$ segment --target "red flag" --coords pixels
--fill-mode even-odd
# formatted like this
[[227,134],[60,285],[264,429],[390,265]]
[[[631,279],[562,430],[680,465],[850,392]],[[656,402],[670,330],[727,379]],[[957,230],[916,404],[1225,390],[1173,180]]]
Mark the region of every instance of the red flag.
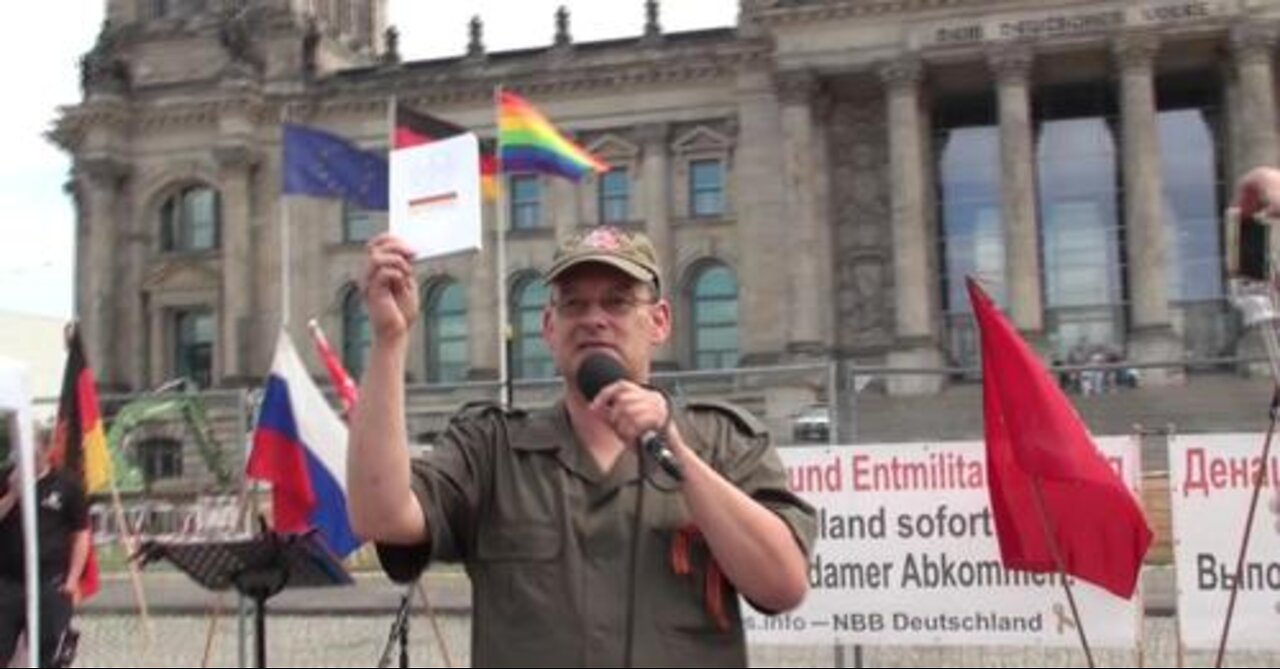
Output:
[[317,351],[329,374],[331,381],[338,393],[343,409],[344,418],[349,415],[357,400],[358,390],[356,385],[330,346],[325,336],[314,319],[308,323]]
[[[1133,594],[1144,556],[1152,540],[1152,533],[1134,496],[1098,451],[1083,422],[1035,354],[972,278],[966,283],[981,336],[984,416],[989,492],[1004,567],[1037,572],[1057,571],[1044,523],[1046,518],[1066,572],[1128,599]],[[1039,484],[1045,517],[1038,511],[1035,488]]]
[[[68,351],[57,415],[51,459],[54,467],[65,468],[82,484],[85,496],[105,489],[110,482],[112,469],[105,438],[94,376],[87,363],[78,326],[72,323],[68,343]],[[91,542],[88,558],[80,580],[79,588],[82,599],[90,598],[99,591],[99,571],[94,548]]]

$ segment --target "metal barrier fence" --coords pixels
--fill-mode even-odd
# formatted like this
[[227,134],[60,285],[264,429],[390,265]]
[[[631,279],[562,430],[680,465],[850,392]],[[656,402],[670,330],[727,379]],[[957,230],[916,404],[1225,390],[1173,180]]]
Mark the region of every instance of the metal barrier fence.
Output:
[[[973,368],[908,369],[826,362],[808,364],[655,374],[655,381],[681,400],[712,399],[738,403],[763,421],[780,447],[811,443],[889,443],[982,438],[981,384]],[[113,442],[118,442],[117,474],[127,503],[154,506],[158,501],[181,506],[203,496],[240,494],[245,454],[260,390],[240,389],[102,396],[103,411]],[[1238,373],[1251,361],[1217,360],[1140,365],[1117,363],[1054,367],[1053,372],[1095,435],[1138,435],[1143,441],[1143,469],[1151,475],[1168,470],[1163,439],[1170,434],[1264,430],[1272,387],[1270,379]],[[450,416],[467,402],[497,400],[500,389],[496,382],[478,382],[444,386],[413,384],[406,391],[410,443],[427,447],[446,427]],[[525,407],[548,406],[563,392],[560,379],[513,382],[514,405]],[[155,510],[133,514],[145,531],[190,525]],[[906,385],[937,389],[922,395],[894,395],[889,390]],[[36,402],[51,413],[57,400],[45,398]],[[1171,377],[1175,383],[1152,384],[1147,379]]]
[[[784,366],[657,374],[655,380],[678,398],[729,400],[749,409],[767,425],[780,447],[811,443],[856,444],[978,439],[982,436],[981,384],[971,367],[924,370],[821,362]],[[248,434],[256,408],[258,389],[122,396],[104,395],[102,402],[109,426],[137,406],[173,399],[171,407],[148,416],[123,435],[124,455],[139,472],[141,485],[124,496],[126,523],[145,534],[223,532],[244,515],[228,511],[228,505],[239,504]],[[1266,428],[1272,384],[1268,378],[1240,373],[1252,361],[1226,360],[1139,366],[1122,363],[1062,366],[1052,370],[1095,435],[1133,434],[1141,439],[1146,482],[1144,496],[1159,536],[1163,538],[1149,560],[1157,565],[1168,563],[1167,474],[1165,439],[1171,434],[1214,432],[1259,432]],[[753,662],[764,665],[891,666],[1026,666],[1076,662],[1072,651],[1024,648],[850,648],[830,646],[802,648],[752,647]],[[500,389],[496,383],[480,382],[449,386],[411,385],[407,392],[410,442],[428,446],[446,426],[449,416],[467,401],[496,401]],[[1170,618],[1149,619],[1145,661],[1136,652],[1103,654],[1104,662],[1151,664],[1174,654]],[[515,381],[512,394],[518,407],[547,406],[562,392],[560,380]],[[1265,653],[1232,655],[1234,665],[1274,666],[1280,656]],[[109,513],[95,512],[98,541],[110,541],[119,529]],[[906,385],[937,387],[937,392],[898,396],[890,391]],[[199,404],[204,418],[203,428],[190,416],[190,404]],[[229,472],[230,486],[219,474]]]

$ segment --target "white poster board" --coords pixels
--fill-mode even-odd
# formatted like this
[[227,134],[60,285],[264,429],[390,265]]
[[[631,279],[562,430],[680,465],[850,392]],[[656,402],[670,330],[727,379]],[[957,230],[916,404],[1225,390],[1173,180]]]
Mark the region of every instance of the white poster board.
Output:
[[[1177,584],[1177,604],[1182,641],[1188,649],[1216,651],[1223,627],[1252,492],[1252,480],[1261,458],[1263,434],[1217,434],[1213,435],[1180,435],[1169,439],[1170,488]],[[1276,517],[1268,508],[1280,481],[1279,459],[1274,443],[1268,472],[1256,512],[1242,580],[1234,610],[1229,640],[1231,650],[1280,650],[1280,536],[1275,529]]]
[[[1078,646],[1080,640],[1058,575],[1008,571],[1002,567],[986,486],[985,444],[977,441],[780,448],[792,488],[818,509],[819,531],[809,569],[810,593],[801,608],[771,619],[742,604],[752,643],[785,644],[958,645]],[[1128,602],[1079,579],[1070,579],[1091,645],[1124,649],[1136,647],[1142,612],[1141,592]],[[1137,489],[1140,469],[1138,446],[1127,437],[1097,439],[1098,446],[1120,472],[1132,491]]]
[[481,200],[479,142],[473,132],[391,152],[389,183],[389,230],[407,243],[420,259],[428,258],[481,248]]

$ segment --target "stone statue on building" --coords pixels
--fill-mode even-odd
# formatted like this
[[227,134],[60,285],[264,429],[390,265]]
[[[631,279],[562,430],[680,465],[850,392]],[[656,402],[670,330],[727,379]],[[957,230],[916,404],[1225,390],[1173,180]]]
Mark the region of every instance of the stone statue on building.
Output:
[[399,37],[398,29],[394,26],[388,26],[384,32],[384,51],[382,55],[381,60],[384,65],[394,65],[401,62],[401,58],[398,45]]
[[554,40],[555,45],[561,47],[570,45],[572,41],[569,24],[569,12],[566,6],[560,5],[555,13],[555,18],[556,30]]
[[659,4],[658,0],[646,0],[645,5],[645,13],[646,19],[644,29],[644,37],[651,40],[661,36],[661,28],[659,20]]
[[263,67],[263,60],[257,49],[254,35],[259,19],[253,3],[245,3],[238,7],[233,7],[223,15],[218,31],[219,42],[228,56],[227,73],[251,75],[261,74]]
[[305,31],[302,38],[302,70],[305,76],[310,77],[314,76],[317,70],[317,51],[322,37],[315,16],[311,15],[307,17]]
[[95,45],[79,59],[81,92],[86,96],[91,92],[126,93],[130,86],[130,74],[128,63],[117,53],[118,47],[116,31],[108,18],[103,20]]
[[469,23],[468,38],[467,55],[471,57],[479,57],[484,55],[485,51],[483,40],[483,23],[481,19],[478,15],[473,15]]

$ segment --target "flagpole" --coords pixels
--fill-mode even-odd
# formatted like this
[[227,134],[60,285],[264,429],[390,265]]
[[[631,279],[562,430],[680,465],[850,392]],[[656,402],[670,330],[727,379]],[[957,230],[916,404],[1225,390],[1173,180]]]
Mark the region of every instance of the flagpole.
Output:
[[398,104],[398,98],[393,92],[388,98],[387,108],[388,140],[388,157],[396,147],[396,111]]
[[289,271],[290,245],[291,236],[289,231],[290,221],[288,199],[284,198],[281,204],[282,211],[281,218],[281,305],[282,312],[281,321],[281,329],[286,330],[290,319],[291,301],[291,291]]
[[[289,203],[291,199],[283,193],[284,187],[282,181],[280,206],[281,210],[280,219],[280,247],[281,313],[280,329],[285,332],[290,321],[291,299],[291,284],[289,268],[291,256],[290,211]],[[281,132],[283,137],[285,132],[284,124],[290,121],[291,116],[288,102],[284,102],[281,108]],[[284,162],[285,145],[282,141],[282,162]]]
[[126,562],[129,572],[131,585],[141,619],[144,639],[148,649],[152,648],[154,641],[154,632],[138,564],[133,558],[138,545],[137,537],[129,526],[124,513],[123,505],[113,471],[109,481],[109,487],[113,511],[119,534],[119,543],[126,553]]
[[442,660],[445,667],[454,667],[445,638],[439,626],[435,612],[428,598],[424,574],[411,587],[416,587],[423,604],[424,613],[429,619]]
[[508,198],[502,161],[501,106],[502,85],[498,84],[494,90],[494,100],[496,136],[495,157],[497,163],[496,176],[498,191],[496,219],[496,275],[498,351],[499,368],[498,370],[500,403],[505,407],[512,406],[512,394],[509,349],[511,335],[509,323],[506,277],[506,261],[505,238]]
[[1273,269],[1265,286],[1266,291],[1264,301],[1266,309],[1257,314],[1244,313],[1246,324],[1251,324],[1250,315],[1256,318],[1251,322],[1260,328],[1275,384],[1269,410],[1269,427],[1264,439],[1263,450],[1256,475],[1236,564],[1235,575],[1232,579],[1228,606],[1218,647],[1214,667],[1223,667],[1224,656],[1241,580],[1244,572],[1244,566],[1262,486],[1266,483],[1271,446],[1280,413],[1280,340],[1277,336],[1277,324],[1276,305],[1280,298],[1280,273]]
[[1040,477],[1032,477],[1032,489],[1034,502],[1041,521],[1051,556],[1054,561],[1056,567],[1071,610],[1076,623],[1076,627],[1089,667],[1096,667],[1084,627],[1068,578],[1065,566],[1049,516],[1043,498],[1043,494]]
[[[1214,667],[1218,668],[1223,666],[1224,657],[1244,567],[1244,563],[1251,537],[1252,529],[1262,487],[1267,477],[1268,465],[1273,437],[1277,426],[1277,418],[1280,413],[1280,386],[1276,386],[1270,406],[1270,420],[1256,474],[1254,478],[1251,500],[1246,516],[1245,529],[1239,549],[1234,576],[1231,580],[1231,586],[1226,615],[1218,646]],[[1271,323],[1262,323],[1263,337],[1273,364],[1280,358],[1280,347],[1274,327]]]

